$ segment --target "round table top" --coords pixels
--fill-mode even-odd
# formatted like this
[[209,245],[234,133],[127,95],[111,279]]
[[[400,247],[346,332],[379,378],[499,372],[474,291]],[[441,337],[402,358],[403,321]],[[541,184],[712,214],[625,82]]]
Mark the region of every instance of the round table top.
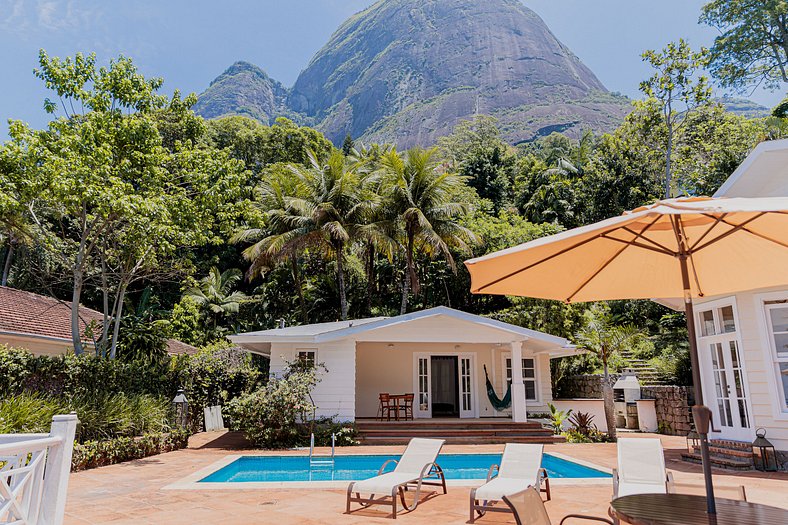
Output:
[[716,515],[709,515],[706,511],[706,498],[702,496],[677,494],[639,494],[617,498],[611,502],[610,515],[622,521],[634,525],[788,525],[788,510],[770,506],[735,500],[716,498]]

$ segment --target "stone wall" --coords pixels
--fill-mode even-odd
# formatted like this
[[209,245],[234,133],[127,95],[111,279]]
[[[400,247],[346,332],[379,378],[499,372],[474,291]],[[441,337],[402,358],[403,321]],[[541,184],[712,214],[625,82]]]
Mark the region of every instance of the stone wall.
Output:
[[[689,405],[691,389],[687,387],[675,386],[644,386],[641,390],[642,397],[646,399],[655,399],[655,407],[658,427],[662,433],[685,436],[691,428]],[[554,397],[560,398],[602,399],[603,375],[577,375],[563,378],[555,390]],[[617,375],[611,374],[611,386],[618,379]]]
[[688,401],[688,387],[676,386],[650,386],[642,387],[641,392],[642,397],[646,399],[655,399],[655,405],[658,427],[661,433],[684,436],[691,430],[691,419]]

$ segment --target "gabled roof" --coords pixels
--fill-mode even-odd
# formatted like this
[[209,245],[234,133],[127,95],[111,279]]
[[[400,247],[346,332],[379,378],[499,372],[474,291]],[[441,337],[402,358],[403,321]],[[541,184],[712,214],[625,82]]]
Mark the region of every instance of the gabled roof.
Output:
[[[497,332],[500,342],[522,341],[531,340],[546,348],[561,349],[574,349],[566,339],[548,334],[442,306],[394,317],[372,318],[330,323],[322,323],[238,334],[230,336],[230,340],[238,344],[302,343],[307,344],[327,343],[344,340],[363,341],[373,339],[377,332],[385,333],[395,341],[409,341],[414,338],[407,326],[435,322],[435,326],[452,321],[466,327],[466,332],[476,328],[486,333]],[[472,339],[474,335],[456,333],[458,338],[463,335]]]
[[761,142],[754,149],[715,193],[713,197],[783,197],[788,196],[788,139]]
[[[64,301],[30,292],[7,287],[0,286],[0,333],[30,336],[70,342],[72,338],[71,327],[71,302]],[[101,324],[104,316],[99,312],[83,306],[79,306],[80,327],[81,335],[90,322]]]

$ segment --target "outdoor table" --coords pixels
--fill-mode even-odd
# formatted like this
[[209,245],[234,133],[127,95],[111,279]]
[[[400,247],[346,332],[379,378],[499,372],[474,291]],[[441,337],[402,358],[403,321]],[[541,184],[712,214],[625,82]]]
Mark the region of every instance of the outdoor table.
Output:
[[[390,394],[389,398],[393,401],[395,408],[395,420],[399,422],[399,414],[400,400],[404,401],[407,395],[408,394]],[[391,419],[389,414],[389,420]]]
[[717,511],[716,515],[707,514],[705,496],[677,494],[640,494],[620,497],[612,501],[609,511],[610,516],[632,525],[788,525],[788,510],[770,506],[742,501],[719,498],[715,498]]

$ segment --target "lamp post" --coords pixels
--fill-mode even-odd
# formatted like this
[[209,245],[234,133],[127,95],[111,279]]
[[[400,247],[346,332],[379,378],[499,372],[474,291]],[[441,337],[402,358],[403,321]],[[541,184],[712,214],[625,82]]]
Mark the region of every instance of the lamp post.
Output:
[[770,441],[765,438],[766,434],[766,430],[762,428],[756,429],[756,438],[752,444],[755,462],[755,466],[758,470],[767,471],[777,471],[778,467],[775,447]]
[[188,401],[184,393],[184,389],[180,388],[172,402],[175,415],[175,422],[178,427],[185,428],[188,426],[189,416],[188,405]]

